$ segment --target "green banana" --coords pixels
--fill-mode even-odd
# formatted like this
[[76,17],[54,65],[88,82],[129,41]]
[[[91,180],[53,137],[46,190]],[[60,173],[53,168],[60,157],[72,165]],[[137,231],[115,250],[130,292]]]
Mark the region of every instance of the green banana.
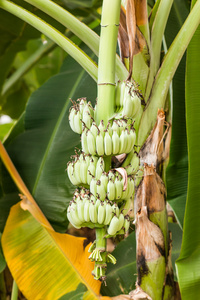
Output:
[[104,141],[104,145],[105,155],[109,156],[110,155],[112,154],[112,139],[108,131],[106,131],[105,134]]
[[91,155],[95,155],[96,153],[96,141],[94,136],[90,130],[88,130],[87,135],[87,143],[88,151]]
[[115,199],[115,184],[113,180],[111,179],[109,179],[107,186],[107,196],[110,201],[111,199],[111,201]]
[[115,215],[114,215],[111,221],[107,231],[109,235],[113,236],[117,233],[119,225],[119,218]]
[[98,208],[98,222],[99,224],[103,224],[106,216],[106,214],[104,202],[101,202],[101,203]]

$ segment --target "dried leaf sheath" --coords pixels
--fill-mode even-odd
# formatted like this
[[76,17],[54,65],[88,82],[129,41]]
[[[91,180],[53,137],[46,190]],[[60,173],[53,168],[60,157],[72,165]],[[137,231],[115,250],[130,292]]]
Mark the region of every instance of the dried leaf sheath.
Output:
[[158,300],[163,299],[167,300],[172,299],[174,286],[173,279],[173,272],[171,264],[171,245],[168,230],[166,203],[166,190],[163,182],[156,170],[159,171],[163,160],[164,144],[164,128],[165,118],[163,110],[158,110],[157,121],[151,133],[146,142],[140,151],[140,155],[141,161],[144,165],[144,175],[137,189],[135,199],[136,231],[137,253],[137,266],[138,274],[137,285],[153,299]]

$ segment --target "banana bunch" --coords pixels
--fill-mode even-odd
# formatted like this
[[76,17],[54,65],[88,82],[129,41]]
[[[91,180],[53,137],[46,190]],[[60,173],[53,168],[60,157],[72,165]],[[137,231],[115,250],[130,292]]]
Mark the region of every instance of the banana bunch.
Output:
[[99,197],[102,201],[106,199],[106,198],[111,201],[124,200],[128,200],[133,195],[134,191],[134,181],[132,177],[133,176],[128,176],[127,181],[127,186],[125,190],[124,187],[124,182],[122,176],[116,172],[114,172],[111,170],[106,174],[105,172],[101,175],[99,179],[95,177],[91,179],[90,186],[90,191],[95,197]]
[[92,178],[96,176],[97,170],[98,169],[102,167],[102,172],[104,171],[103,166],[104,163],[103,158],[99,158],[95,156],[90,155],[86,155],[82,152],[80,156],[76,155],[74,160],[70,162],[68,162],[67,167],[68,176],[70,180],[73,185],[82,185],[80,184],[90,185]]
[[114,120],[108,123],[107,127],[105,127],[103,121],[101,121],[98,127],[94,121],[89,129],[85,126],[82,133],[81,138],[82,150],[87,154],[102,156],[106,155],[107,156],[113,155],[117,155],[131,152],[135,144],[136,138],[136,134],[133,125],[129,120],[125,119],[118,120]]
[[75,228],[79,229],[82,227],[97,228],[101,228],[108,225],[108,232],[107,230],[109,236],[114,236],[118,234],[124,234],[128,230],[130,222],[128,218],[128,215],[124,216],[122,209],[121,213],[118,205],[107,200],[103,201],[97,198],[90,194],[84,189],[82,189],[81,192],[75,191],[73,199],[70,203],[67,210],[67,216],[70,222]]
[[[141,110],[141,100],[139,92],[135,85],[127,81],[125,82],[119,82],[116,87],[116,99],[115,104],[117,113],[109,121],[105,126],[103,119],[97,126],[96,119],[96,109],[84,98],[79,99],[74,103],[70,110],[69,119],[69,123],[72,130],[81,135],[81,140],[82,152],[78,155],[77,153],[67,165],[68,176],[72,184],[80,187],[81,189],[76,190],[67,210],[67,217],[71,224],[76,228],[87,227],[96,229],[96,241],[89,250],[90,254],[89,259],[96,262],[93,273],[95,279],[105,280],[105,272],[108,262],[116,263],[116,259],[111,254],[107,253],[105,239],[111,237],[121,234],[125,234],[128,230],[130,225],[130,219],[128,213],[131,200],[133,196],[135,187],[134,178],[139,169],[139,156],[133,151],[136,140],[136,132],[134,126],[134,120],[137,120],[136,116],[138,111]],[[111,156],[116,156],[120,154],[128,154],[129,166],[125,159],[125,166],[115,169],[109,170],[111,163]]]
[[94,119],[94,110],[91,103],[89,102],[87,102],[86,98],[80,98],[82,99],[78,99],[76,103],[71,107],[69,115],[69,123],[72,130],[77,133],[80,134],[82,133],[84,127],[90,128]]
[[136,85],[129,81],[121,81],[123,82],[118,82],[116,86],[116,93],[115,104],[116,112],[120,112],[119,116],[120,118],[124,116],[132,118],[134,118],[139,110],[139,109],[141,105],[141,95]]

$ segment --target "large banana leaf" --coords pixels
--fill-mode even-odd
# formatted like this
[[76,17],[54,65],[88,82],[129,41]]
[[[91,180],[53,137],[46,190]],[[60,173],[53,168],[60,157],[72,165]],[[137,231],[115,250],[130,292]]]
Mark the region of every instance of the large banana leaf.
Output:
[[[200,105],[200,78],[199,74],[200,66],[199,54],[200,44],[200,26],[199,26],[188,48],[187,55],[186,80],[186,113],[187,127],[188,147],[189,165],[188,188],[188,192],[185,215],[183,233],[183,241],[180,258],[178,259],[177,264],[178,275],[181,292],[183,300],[190,299],[197,299],[200,294],[200,186],[199,182],[200,174],[200,164],[199,160],[200,152]],[[196,1],[192,1],[193,5]]]
[[98,299],[100,286],[100,282],[95,280],[91,273],[95,264],[88,260],[88,245],[85,249],[84,242],[85,238],[79,238],[64,234],[57,233],[45,222],[44,218],[34,204],[25,198],[21,203],[21,208],[19,203],[13,206],[9,215],[2,238],[2,244],[5,257],[8,265],[20,289],[27,298],[31,300],[44,299],[50,299],[55,300],[66,294],[76,290],[80,284],[85,285],[84,293],[84,299]]
[[[188,160],[187,155],[187,141],[186,132],[185,109],[185,56],[184,56],[174,76],[172,85],[173,95],[172,120],[172,136],[170,152],[170,159],[167,171],[167,200],[170,201],[170,204],[174,211],[180,226],[183,227],[183,223],[186,199],[187,195]],[[187,1],[179,0],[175,0],[172,6],[171,12],[168,21],[165,33],[166,41],[168,48],[183,24],[189,12],[189,7]]]
[[[24,124],[25,130],[23,132],[16,130],[16,134],[12,135],[5,144],[8,151],[17,169],[45,215],[51,222],[55,229],[64,232],[68,223],[66,213],[67,207],[72,195],[74,188],[69,181],[65,171],[66,165],[74,151],[74,147],[79,145],[80,139],[79,135],[74,133],[69,126],[68,119],[68,114],[71,103],[70,98],[74,100],[78,98],[87,96],[89,100],[95,100],[96,96],[96,84],[86,73],[72,58],[68,57],[63,66],[60,73],[49,80],[31,96],[28,102],[25,114]],[[0,218],[0,225],[3,217],[4,221],[8,211],[13,204],[9,199],[9,194],[15,192],[16,190],[9,175],[4,171],[2,182],[4,193],[4,199],[0,200],[3,204],[3,209]],[[14,202],[18,201],[16,196]],[[23,127],[18,126],[23,130]]]

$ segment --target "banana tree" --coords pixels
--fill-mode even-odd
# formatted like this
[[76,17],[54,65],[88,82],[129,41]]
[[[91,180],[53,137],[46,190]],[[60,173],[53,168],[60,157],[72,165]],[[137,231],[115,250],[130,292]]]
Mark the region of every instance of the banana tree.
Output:
[[[198,68],[200,1],[192,1],[190,13],[173,42],[169,41],[169,14],[180,5],[178,1],[140,1],[103,0],[100,36],[61,6],[66,3],[69,8],[98,6],[99,1],[64,1],[60,5],[48,0],[30,0],[15,2],[0,0],[0,8],[16,16],[38,30],[70,55],[66,58],[59,74],[51,78],[30,96],[25,110],[4,142],[6,149],[0,143],[0,151],[2,160],[1,195],[0,204],[3,212],[1,217],[2,247],[6,262],[15,280],[13,287],[13,299],[17,299],[17,285],[27,299],[108,299],[114,295],[118,299],[177,299],[178,289],[175,283],[171,258],[177,257],[176,248],[180,248],[180,230],[183,230],[183,242],[180,256],[176,265],[176,274],[183,299],[195,299],[199,291],[198,249],[199,245],[198,232],[199,228],[198,193],[198,118],[199,79]],[[186,141],[184,129],[185,112],[175,119],[177,113],[184,109],[184,101],[177,94],[179,86],[176,81],[171,86],[172,79],[187,48],[186,91],[186,109],[189,167],[186,209],[184,205],[186,186],[177,191],[175,184],[180,184],[179,172],[185,167],[186,173],[180,175],[187,179],[187,152],[175,141],[183,133],[183,145]],[[95,230],[96,238],[88,246],[85,239],[65,234],[69,222],[77,229],[87,227]],[[2,90],[2,95],[6,94],[10,87],[33,63],[32,57],[23,70],[7,80]],[[180,229],[168,224],[168,214],[166,204],[166,183],[168,190],[168,198]],[[107,247],[107,239],[117,239],[128,235],[111,254]],[[63,34],[63,26],[69,29],[79,40],[68,34]],[[61,24],[60,30],[52,25],[52,19]],[[119,47],[120,57],[116,54],[117,38]],[[0,256],[3,270],[5,263],[4,258]],[[169,156],[171,129],[172,133],[171,151]],[[87,45],[80,49],[80,40]],[[46,16],[40,19],[38,10]],[[191,235],[195,231],[195,237],[191,242]],[[64,171],[67,160],[67,177]],[[20,191],[20,203],[16,190]],[[47,14],[52,18],[46,22]],[[98,65],[94,60],[98,55]],[[180,127],[181,117],[184,123]],[[45,48],[42,53],[50,50]],[[2,287],[4,282],[1,275]]]

